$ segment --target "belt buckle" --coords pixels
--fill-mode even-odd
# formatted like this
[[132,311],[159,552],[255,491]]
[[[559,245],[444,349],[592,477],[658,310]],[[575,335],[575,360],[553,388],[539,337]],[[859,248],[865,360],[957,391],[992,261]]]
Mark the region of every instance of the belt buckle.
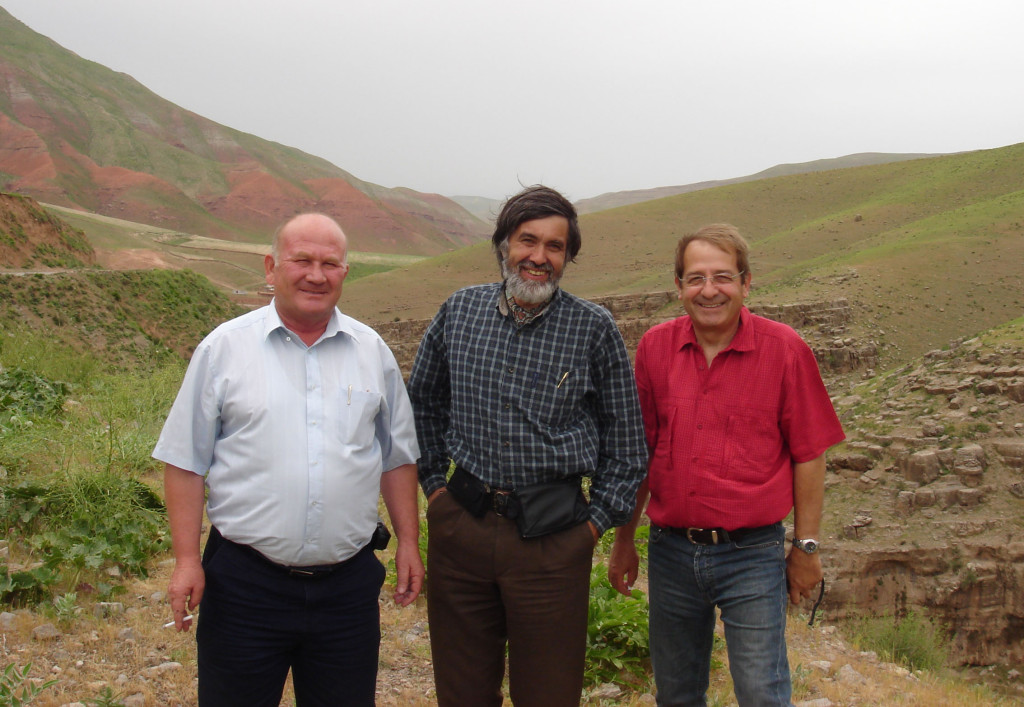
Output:
[[[719,544],[719,535],[716,529],[692,528],[686,528],[686,537],[691,543],[705,545],[709,544],[714,545]],[[710,533],[711,543],[704,542],[694,537],[694,533]]]
[[506,491],[496,491],[498,490],[492,492],[492,509],[499,517],[507,517],[507,513],[508,513],[510,493]]

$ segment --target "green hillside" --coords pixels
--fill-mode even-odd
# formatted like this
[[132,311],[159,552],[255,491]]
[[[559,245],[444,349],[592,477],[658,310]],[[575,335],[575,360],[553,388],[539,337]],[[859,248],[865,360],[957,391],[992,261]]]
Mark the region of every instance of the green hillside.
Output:
[[[675,243],[681,235],[707,223],[725,220],[738,226],[752,244],[753,300],[779,303],[845,296],[869,314],[870,328],[858,333],[884,340],[883,360],[901,360],[1020,316],[1024,291],[1024,143],[1003,148],[934,158],[774,178],[695,192],[582,216],[583,247],[576,264],[567,269],[564,288],[586,297],[673,289],[672,264]],[[446,295],[464,285],[496,279],[496,263],[485,243],[402,269],[364,279],[346,290],[343,305],[356,316],[380,320],[431,316]]]
[[204,277],[191,271],[145,270],[106,272],[84,271],[47,274],[0,274],[0,335],[16,336],[19,331],[33,331],[52,340],[54,345],[79,352],[114,370],[150,365],[164,354],[173,354],[178,359],[189,356],[203,336],[218,324],[245,311],[232,303]]

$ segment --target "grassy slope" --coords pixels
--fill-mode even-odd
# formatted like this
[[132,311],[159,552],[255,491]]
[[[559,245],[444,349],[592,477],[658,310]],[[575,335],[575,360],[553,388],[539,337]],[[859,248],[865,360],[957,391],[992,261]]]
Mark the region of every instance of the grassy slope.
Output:
[[[756,299],[785,302],[844,295],[869,312],[873,328],[863,333],[891,337],[892,355],[902,358],[945,344],[952,337],[974,334],[1020,314],[1024,239],[1024,143],[1004,148],[927,159],[777,178],[702,191],[587,215],[581,221],[585,241],[577,263],[566,270],[565,289],[584,296],[672,289],[672,263],[675,243],[681,235],[711,221],[735,223],[751,242]],[[446,295],[461,286],[496,279],[496,267],[486,243],[359,282],[346,291],[344,305],[351,313],[370,320],[430,316]]]
[[0,275],[0,329],[9,334],[25,327],[46,333],[62,344],[76,350],[88,352],[110,366],[134,366],[150,361],[163,350],[187,357],[202,337],[218,324],[242,312],[206,279],[191,271],[137,270],[121,272],[86,271],[45,275]]

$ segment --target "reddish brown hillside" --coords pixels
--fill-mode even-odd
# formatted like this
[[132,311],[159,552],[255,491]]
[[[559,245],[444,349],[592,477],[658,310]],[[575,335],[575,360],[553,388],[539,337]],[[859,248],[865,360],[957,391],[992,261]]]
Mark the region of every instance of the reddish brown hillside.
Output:
[[44,211],[35,200],[22,196],[0,193],[0,268],[11,269],[30,268],[43,270],[95,264],[96,256],[83,233]]
[[331,214],[351,233],[354,249],[430,255],[452,250],[487,237],[487,226],[451,200],[406,189],[390,189],[367,183],[320,158],[222,126],[162,99],[130,77],[81,58],[31,30],[0,8],[0,159],[0,189],[30,195],[38,200],[190,233],[232,239],[266,238],[273,228],[293,213],[315,210]]

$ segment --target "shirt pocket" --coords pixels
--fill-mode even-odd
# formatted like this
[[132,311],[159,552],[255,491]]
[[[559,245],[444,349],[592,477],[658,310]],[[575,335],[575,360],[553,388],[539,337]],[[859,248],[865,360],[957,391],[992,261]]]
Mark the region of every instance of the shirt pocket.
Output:
[[554,365],[537,367],[533,372],[523,398],[525,411],[529,419],[540,425],[551,428],[561,428],[577,424],[585,397],[592,387],[590,382],[588,369],[584,368],[577,369]]
[[382,398],[381,394],[371,391],[354,389],[350,392],[344,391],[339,402],[339,417],[342,422],[338,431],[340,436],[346,441],[357,446],[365,444],[367,439],[372,438],[376,418],[381,408]]
[[775,415],[769,412],[756,413],[749,412],[729,415],[726,429],[725,458],[724,470],[727,477],[737,481],[754,484],[763,484],[774,474],[782,445],[782,439]]

